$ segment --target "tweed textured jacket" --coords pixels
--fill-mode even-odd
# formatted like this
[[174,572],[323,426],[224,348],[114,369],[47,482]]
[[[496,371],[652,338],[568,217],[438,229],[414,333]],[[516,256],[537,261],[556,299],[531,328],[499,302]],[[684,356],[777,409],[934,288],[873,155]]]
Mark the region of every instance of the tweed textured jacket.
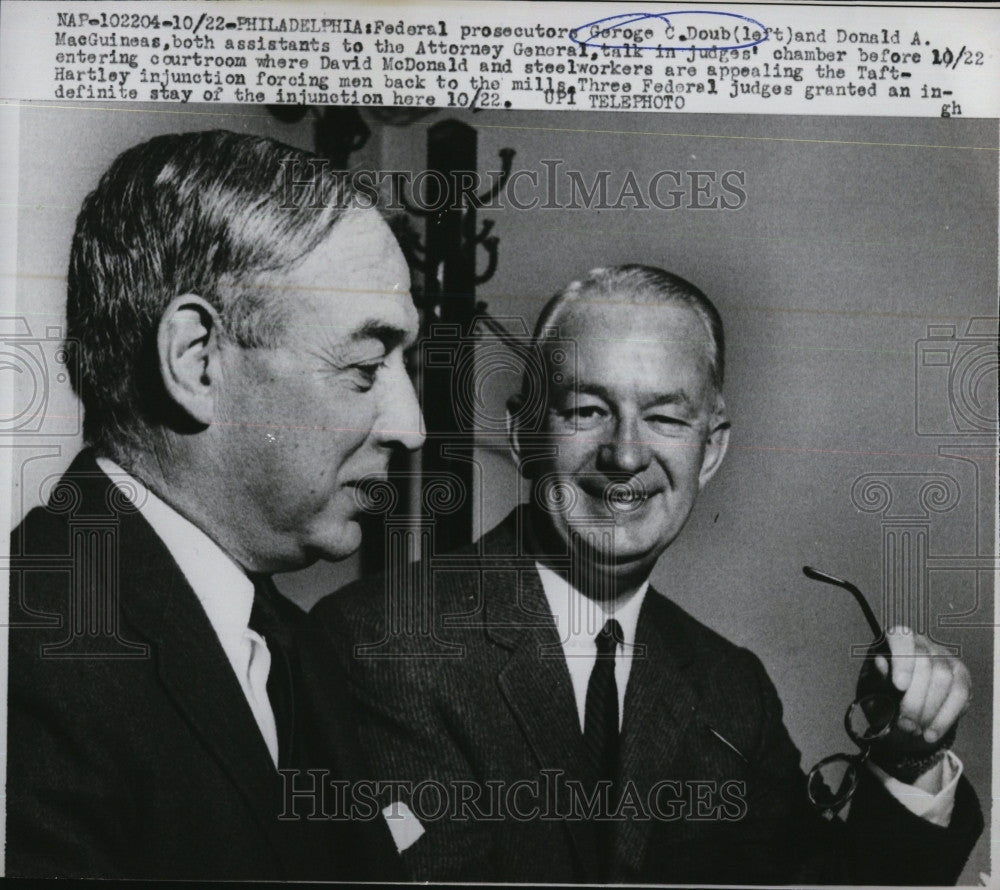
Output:
[[[568,670],[533,559],[523,545],[525,513],[522,507],[470,548],[434,562],[431,570],[360,582],[321,601],[312,612],[336,643],[360,706],[359,732],[380,776],[401,780],[394,794],[420,793],[421,800],[409,802],[426,831],[403,855],[412,877],[422,880],[486,880],[507,882],[806,883],[954,883],[982,828],[981,812],[972,788],[962,779],[950,826],[942,829],[912,815],[871,778],[864,776],[846,821],[825,822],[808,805],[800,757],[783,724],[780,701],[758,657],[728,642],[651,588],[640,615],[621,733],[620,772],[611,862],[599,861],[594,822],[580,806],[573,781],[586,782],[581,733]],[[437,802],[444,788],[452,801],[443,811]]]
[[[290,810],[284,781],[277,771],[242,691],[202,606],[158,536],[97,467],[93,454],[85,450],[56,485],[48,506],[32,510],[12,536],[6,867],[8,875],[202,879],[393,878],[401,875],[398,856],[381,816],[363,821],[278,819]],[[283,599],[278,604],[295,673],[295,736],[303,760],[295,765],[326,770],[331,779],[369,775],[354,730],[354,720],[335,656],[298,607]],[[292,802],[312,813],[311,800]]]

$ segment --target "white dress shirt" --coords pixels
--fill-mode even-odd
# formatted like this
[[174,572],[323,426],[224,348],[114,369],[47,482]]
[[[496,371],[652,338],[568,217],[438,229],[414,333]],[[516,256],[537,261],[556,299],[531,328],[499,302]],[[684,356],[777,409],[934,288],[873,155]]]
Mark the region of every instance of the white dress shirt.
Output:
[[640,610],[648,588],[648,581],[630,596],[605,607],[579,592],[557,573],[540,563],[536,563],[546,597],[555,622],[569,671],[574,693],[581,731],[584,730],[586,697],[590,676],[597,658],[596,637],[608,619],[617,619],[621,629],[623,642],[617,645],[615,660],[615,678],[618,696],[619,730],[623,724],[625,693],[632,664],[636,630]]
[[[597,658],[596,637],[608,619],[615,618],[621,626],[624,642],[616,649],[615,674],[619,704],[619,730],[623,725],[626,688],[631,669],[639,614],[648,589],[648,579],[634,594],[605,608],[576,590],[560,575],[536,561],[545,595],[554,618],[572,683],[581,732],[584,728],[586,697],[590,676]],[[901,782],[869,762],[871,770],[889,792],[914,814],[942,827],[949,825],[953,809],[956,787],[963,770],[961,760],[949,750],[936,768],[936,774],[932,778],[932,787],[939,789],[934,793]]]
[[254,598],[253,584],[246,574],[211,538],[111,460],[99,456],[97,464],[113,481],[120,481],[119,490],[132,503],[161,539],[200,602],[234,672],[275,764],[279,761],[275,719],[265,688],[270,667],[270,655],[265,640],[248,627]]

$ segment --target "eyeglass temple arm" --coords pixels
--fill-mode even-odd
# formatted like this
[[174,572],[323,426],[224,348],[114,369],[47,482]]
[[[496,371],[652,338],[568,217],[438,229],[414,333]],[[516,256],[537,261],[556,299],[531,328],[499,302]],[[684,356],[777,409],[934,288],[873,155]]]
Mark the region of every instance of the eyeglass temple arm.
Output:
[[841,587],[851,593],[862,610],[875,639],[881,641],[884,637],[884,631],[866,599],[859,589],[849,582],[835,577],[808,566],[803,566],[802,571],[808,578]]

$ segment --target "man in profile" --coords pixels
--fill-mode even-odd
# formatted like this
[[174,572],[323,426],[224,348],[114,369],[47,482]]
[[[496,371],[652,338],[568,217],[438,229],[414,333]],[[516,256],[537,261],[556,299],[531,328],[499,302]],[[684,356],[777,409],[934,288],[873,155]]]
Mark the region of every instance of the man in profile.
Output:
[[[542,404],[532,406],[530,380],[509,404],[511,447],[532,497],[477,543],[418,572],[427,585],[413,589],[369,579],[323,600],[313,610],[338,644],[364,712],[359,730],[380,774],[448,795],[403,856],[414,878],[546,882],[672,883],[954,883],[983,825],[978,802],[948,744],[969,697],[969,671],[928,639],[901,629],[888,635],[892,666],[883,655],[869,662],[862,685],[899,704],[861,771],[847,822],[825,820],[810,801],[796,749],[782,722],[780,700],[758,657],[717,635],[649,586],[650,572],[685,524],[700,491],[719,470],[730,432],[723,392],[724,342],[721,318],[708,298],[688,282],[659,268],[623,266],[594,270],[562,291],[543,309],[533,338],[549,371]],[[430,634],[395,633],[392,615],[429,615]],[[556,350],[575,343],[575,363],[556,369]],[[411,802],[417,819],[426,811],[416,794]]]
[[31,511],[12,536],[6,869],[9,875],[208,879],[354,879],[395,877],[397,853],[378,811],[357,822],[344,812],[299,813],[291,790],[319,781],[369,777],[333,655],[299,608],[276,592],[269,575],[347,556],[357,549],[364,480],[385,476],[391,451],[421,444],[419,408],[402,357],[417,328],[406,262],[379,213],[353,205],[345,184],[332,175],[317,177],[303,200],[289,199],[285,176],[312,156],[271,140],[217,131],[157,137],[120,155],[85,201],[78,218],[69,267],[67,304],[69,368],[84,409],[86,447],[50,491],[47,505]]

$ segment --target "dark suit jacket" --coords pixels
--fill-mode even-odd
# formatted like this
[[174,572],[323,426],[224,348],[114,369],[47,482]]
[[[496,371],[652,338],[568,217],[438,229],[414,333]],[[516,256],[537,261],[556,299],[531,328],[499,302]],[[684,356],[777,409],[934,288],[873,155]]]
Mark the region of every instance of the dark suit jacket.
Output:
[[[613,860],[602,875],[613,882],[727,883],[949,883],[955,881],[983,825],[977,800],[963,778],[950,827],[943,829],[911,815],[865,772],[846,824],[825,822],[810,810],[798,753],[783,725],[779,699],[759,660],[750,652],[731,644],[650,588],[637,625],[637,646],[627,690],[621,741],[621,790],[631,783],[640,804],[616,824]],[[363,711],[359,729],[381,775],[418,784],[432,780],[482,788],[511,788],[519,779],[555,787],[553,813],[567,813],[569,785],[554,780],[584,777],[581,735],[569,674],[533,560],[521,543],[524,512],[516,511],[475,545],[408,577],[431,579],[407,586],[398,572],[389,588],[383,579],[360,582],[319,602],[313,612],[338,644]],[[512,804],[528,817],[493,821],[475,816],[499,812],[485,793],[475,809],[457,807],[425,824],[426,832],[403,856],[414,878],[547,882],[593,881],[602,876],[591,821],[538,818],[527,790]],[[432,794],[424,796],[423,811],[436,807]],[[658,787],[658,804],[648,803]]]
[[[54,489],[49,506],[32,510],[12,536],[6,867],[8,875],[179,878],[354,878],[398,875],[399,859],[381,816],[368,821],[278,819],[286,807],[284,779],[278,774],[232,669],[199,602],[164,545],[143,518],[121,498],[85,450]],[[369,776],[354,731],[354,718],[334,656],[299,608],[284,599],[280,607],[297,655],[296,736],[314,756],[304,765],[328,770],[331,778]],[[312,801],[300,798],[292,812],[311,813]]]

